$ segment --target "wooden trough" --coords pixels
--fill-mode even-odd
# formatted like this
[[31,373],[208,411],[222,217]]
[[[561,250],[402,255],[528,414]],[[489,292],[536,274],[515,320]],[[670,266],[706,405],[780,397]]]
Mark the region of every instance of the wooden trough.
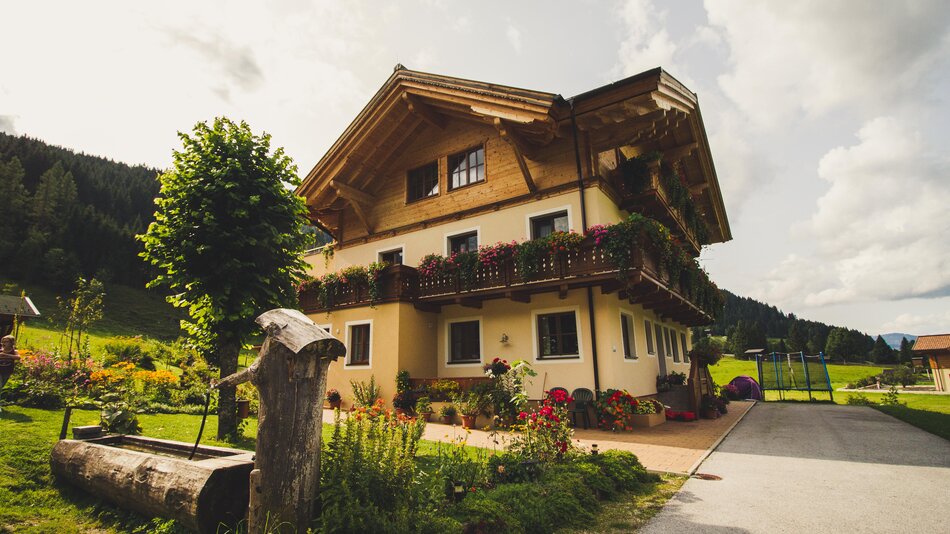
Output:
[[249,475],[253,467],[253,453],[236,449],[206,446],[199,446],[193,461],[187,459],[194,445],[181,442],[136,436],[107,435],[86,440],[62,440],[54,445],[51,455],[51,467],[54,474],[86,491],[149,517],[158,516],[177,520],[184,526],[202,533],[214,533],[222,523],[232,528],[247,515],[249,494]]

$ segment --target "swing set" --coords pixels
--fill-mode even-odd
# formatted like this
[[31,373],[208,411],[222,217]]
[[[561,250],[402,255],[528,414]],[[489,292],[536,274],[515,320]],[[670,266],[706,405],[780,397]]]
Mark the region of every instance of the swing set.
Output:
[[756,361],[758,373],[758,381],[763,392],[770,390],[779,391],[779,400],[785,400],[785,391],[808,391],[809,400],[813,400],[812,393],[816,391],[825,391],[829,393],[830,401],[834,401],[832,388],[826,362],[822,352],[816,355],[807,355],[802,352],[794,353],[781,353],[773,352],[769,354],[762,354],[756,355]]

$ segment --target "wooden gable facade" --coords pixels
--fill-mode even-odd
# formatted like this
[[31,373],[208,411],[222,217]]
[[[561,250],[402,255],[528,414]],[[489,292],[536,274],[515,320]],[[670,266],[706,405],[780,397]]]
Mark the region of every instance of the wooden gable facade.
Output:
[[[338,140],[308,174],[297,192],[306,198],[314,222],[332,234],[341,248],[407,233],[441,223],[530,202],[578,188],[578,167],[585,187],[599,187],[619,205],[625,205],[625,193],[608,179],[619,158],[655,151],[663,152],[665,161],[674,162],[710,232],[708,243],[732,239],[695,95],[659,68],[566,100],[558,95],[418,72],[399,66]],[[452,155],[479,148],[484,149],[484,181],[451,189],[449,160]],[[438,194],[413,201],[408,195],[408,172],[434,162],[438,165]],[[659,201],[660,215],[670,215],[670,210]],[[684,235],[697,254],[700,244]],[[676,222],[675,214],[664,218]]]

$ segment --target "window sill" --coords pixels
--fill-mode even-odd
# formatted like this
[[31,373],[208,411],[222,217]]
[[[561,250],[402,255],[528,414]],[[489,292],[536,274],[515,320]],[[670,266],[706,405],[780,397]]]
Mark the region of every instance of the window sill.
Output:
[[485,184],[487,183],[487,178],[480,181],[470,183],[454,188],[449,188],[448,193],[450,194],[454,192],[472,187]]
[[436,194],[412,200],[406,200],[405,205],[409,205],[419,203],[428,200],[430,200],[438,198],[441,194]]
[[464,360],[450,361],[445,364],[450,366],[455,365],[465,365],[480,364],[482,363],[481,359],[474,359],[470,360]]
[[580,360],[580,354],[576,355],[551,356],[538,357],[536,361],[547,361],[570,360]]

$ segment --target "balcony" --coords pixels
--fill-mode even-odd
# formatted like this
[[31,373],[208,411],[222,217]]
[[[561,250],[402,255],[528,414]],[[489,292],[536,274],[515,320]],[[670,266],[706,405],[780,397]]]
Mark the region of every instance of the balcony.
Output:
[[683,276],[672,281],[660,265],[659,254],[649,245],[633,250],[629,267],[621,278],[619,271],[589,237],[583,240],[577,250],[543,258],[532,274],[519,272],[515,261],[507,260],[495,265],[478,264],[467,276],[456,268],[434,276],[423,276],[414,268],[403,265],[388,266],[379,272],[377,298],[371,300],[369,288],[364,284],[345,284],[321,300],[315,287],[300,292],[300,305],[306,313],[326,312],[335,309],[395,302],[409,302],[422,311],[438,312],[442,306],[455,304],[481,309],[483,301],[491,299],[507,299],[519,302],[530,302],[532,294],[556,291],[562,300],[573,289],[595,286],[604,294],[618,293],[619,297],[653,310],[660,315],[688,326],[697,326],[712,323],[712,317],[687,297],[690,289],[683,284]]
[[611,173],[608,178],[608,183],[617,193],[621,209],[630,212],[637,212],[658,220],[670,228],[679,239],[690,246],[697,256],[701,249],[703,238],[688,224],[688,218],[681,208],[677,207],[672,194],[661,175],[661,164],[657,161],[645,163],[644,175],[633,177],[625,176],[619,171]]

